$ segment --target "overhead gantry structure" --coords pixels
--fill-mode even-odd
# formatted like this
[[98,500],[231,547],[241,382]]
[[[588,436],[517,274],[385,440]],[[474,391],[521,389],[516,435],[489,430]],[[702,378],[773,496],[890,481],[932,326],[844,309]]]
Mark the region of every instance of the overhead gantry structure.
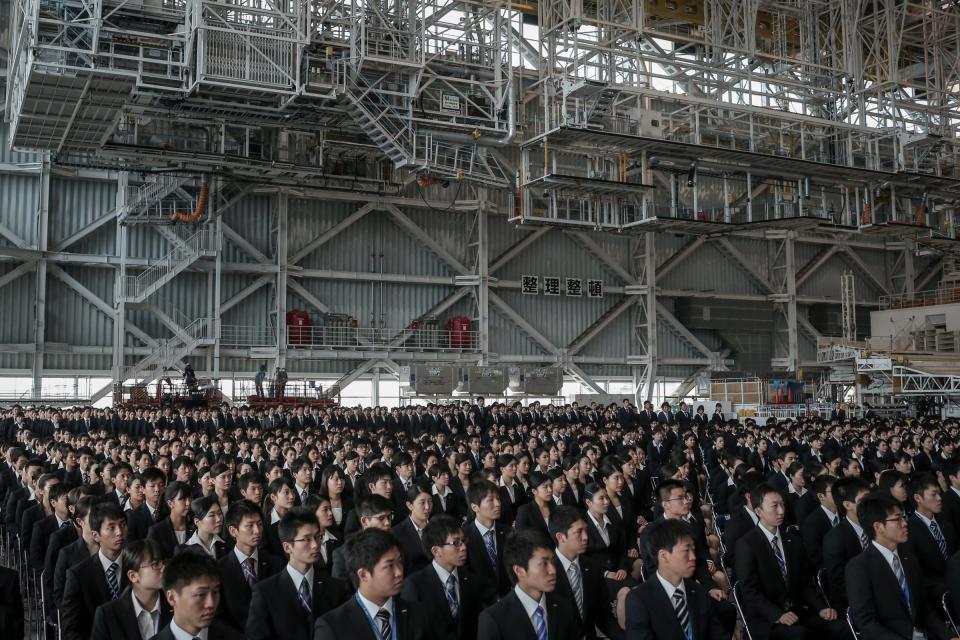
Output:
[[[629,311],[634,353],[626,354],[638,395],[649,396],[658,371],[657,326],[667,324],[703,356],[692,375],[732,365],[724,350],[711,349],[685,328],[662,302],[697,292],[671,291],[658,281],[699,248],[710,246],[747,275],[761,293],[727,295],[772,305],[776,315],[772,369],[795,372],[805,364],[799,335],[820,336],[797,306],[831,302],[799,295],[800,285],[831,259],[841,258],[885,294],[909,293],[937,275],[936,262],[913,272],[919,251],[955,256],[960,114],[960,9],[932,0],[786,0],[550,0],[534,2],[297,0],[13,0],[5,99],[11,146],[46,151],[50,170],[97,168],[118,172],[121,187],[115,211],[95,224],[116,223],[120,250],[115,345],[126,342],[125,316],[182,273],[200,266],[213,274],[216,302],[203,317],[176,319],[162,308],[176,336],[131,365],[117,348],[113,368],[117,378],[147,379],[202,347],[218,354],[226,345],[216,319],[245,293],[275,279],[279,315],[298,259],[279,238],[270,257],[222,222],[222,214],[251,193],[280,190],[270,229],[286,237],[289,193],[360,193],[368,207],[313,241],[314,250],[370,210],[385,211],[428,246],[475,294],[479,361],[490,358],[486,320],[489,304],[499,308],[572,374],[583,379],[571,352]],[[477,212],[477,230],[487,214],[505,214],[516,226],[557,226],[616,275],[622,299],[564,349],[543,336],[490,289],[500,286],[486,255],[466,266],[402,213],[394,203],[420,199],[442,211],[435,187],[456,183],[453,208]],[[224,302],[219,299],[224,237],[253,259],[251,285]],[[137,227],[155,228],[170,243],[163,257],[130,254]],[[629,257],[615,261],[595,239],[594,231],[631,235]],[[859,248],[881,250],[894,267],[881,275],[858,254]],[[669,255],[657,255],[663,233],[683,235],[689,243]],[[797,245],[816,244],[819,253],[799,264]],[[287,338],[276,336],[271,357],[284,362]],[[745,253],[733,238],[759,241],[757,253]],[[384,353],[353,371],[394,363]],[[332,309],[309,294],[304,298],[323,313]]]

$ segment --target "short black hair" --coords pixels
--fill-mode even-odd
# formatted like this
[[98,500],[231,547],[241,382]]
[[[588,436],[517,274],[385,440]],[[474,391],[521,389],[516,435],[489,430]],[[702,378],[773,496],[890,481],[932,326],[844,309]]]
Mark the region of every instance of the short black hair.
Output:
[[869,491],[869,485],[859,477],[848,477],[837,479],[831,488],[831,492],[836,507],[839,513],[846,513],[842,502],[856,502],[856,496],[865,491]]
[[192,488],[186,483],[178,481],[173,481],[165,488],[164,497],[165,501],[172,501],[179,498],[188,497],[192,497]]
[[891,496],[878,492],[874,492],[863,498],[857,507],[857,514],[860,525],[870,540],[874,540],[875,534],[874,525],[885,521],[891,515],[897,511],[902,511],[900,504]]
[[226,520],[226,524],[228,531],[230,527],[240,528],[239,527],[244,517],[255,516],[259,519],[263,520],[263,515],[260,510],[259,506],[248,500],[239,500],[230,504]]
[[368,467],[364,475],[364,483],[368,485],[371,484],[375,484],[382,479],[393,479],[393,474],[390,468],[385,463],[377,463]]
[[655,566],[658,554],[662,550],[670,551],[684,539],[694,540],[694,531],[688,523],[675,519],[662,519],[651,524],[647,530],[646,542],[647,552],[654,560]]
[[312,524],[316,526],[319,526],[315,511],[305,507],[301,506],[292,508],[283,515],[278,524],[278,536],[281,542],[291,542],[296,538],[297,534],[301,527]]
[[837,480],[837,477],[825,474],[817,476],[813,481],[812,488],[815,494],[828,494],[832,496],[831,488]]
[[191,503],[191,512],[196,520],[204,518],[213,507],[219,505],[219,499],[213,492],[210,495],[204,496],[194,499]]
[[475,505],[479,506],[488,495],[494,495],[499,498],[499,490],[496,485],[488,480],[477,480],[468,486],[466,494],[468,505]]
[[156,467],[149,467],[140,474],[142,483],[145,485],[150,482],[158,482],[156,481],[165,482],[166,478],[162,470]]
[[657,494],[658,502],[665,502],[669,500],[672,492],[675,489],[681,489],[686,492],[687,488],[683,481],[671,478],[667,478],[660,483],[657,488]]
[[462,530],[456,520],[451,516],[444,514],[436,517],[429,521],[421,533],[422,547],[428,558],[433,558],[432,548],[436,546],[443,546],[450,535],[455,534],[462,534]]
[[916,495],[921,494],[929,487],[935,487],[939,492],[940,486],[935,476],[929,473],[923,473],[912,478],[909,487],[909,495],[911,498]]
[[385,512],[393,513],[393,503],[389,500],[380,495],[372,494],[361,499],[357,506],[357,513],[359,517],[370,517]]
[[751,489],[750,496],[752,507],[755,509],[762,505],[765,496],[772,493],[776,493],[782,497],[782,493],[774,486],[766,482],[762,482]]
[[399,543],[393,533],[374,528],[366,528],[348,537],[344,545],[344,552],[349,576],[354,586],[358,586],[359,580],[357,572],[360,568],[372,573],[375,567],[383,556],[391,550],[400,548]]
[[90,526],[92,531],[99,531],[105,521],[110,520],[122,520],[126,525],[126,516],[120,505],[108,499],[99,498],[94,504],[91,509],[90,516]]
[[514,566],[522,566],[525,570],[529,567],[529,563],[537,549],[544,549],[553,553],[553,546],[541,531],[532,529],[513,531],[507,538],[504,544],[503,561],[508,570],[512,584],[517,582],[517,577]]
[[65,483],[57,483],[48,489],[48,499],[51,504],[64,495],[70,494],[71,486]]
[[567,505],[563,505],[555,508],[550,516],[548,528],[551,536],[556,539],[557,534],[561,533],[566,534],[573,525],[578,521],[585,520],[584,516],[577,508]]
[[219,583],[220,579],[219,565],[216,560],[204,552],[190,550],[177,554],[166,563],[163,576],[163,588],[165,592],[171,590],[179,592],[188,585],[201,578],[215,578]]

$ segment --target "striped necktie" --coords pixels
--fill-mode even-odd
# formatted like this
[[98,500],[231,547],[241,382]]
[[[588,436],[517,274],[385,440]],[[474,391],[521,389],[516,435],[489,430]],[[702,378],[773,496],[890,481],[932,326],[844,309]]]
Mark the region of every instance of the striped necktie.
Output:
[[453,619],[458,617],[459,611],[459,605],[456,590],[456,578],[453,574],[449,574],[445,586],[445,592]]
[[771,544],[782,575],[786,580],[787,572],[787,568],[784,556],[778,543],[778,536],[774,536],[771,541]]
[[111,599],[117,599],[119,594],[118,573],[118,565],[115,561],[109,567],[106,573],[106,578],[111,596]]
[[299,587],[298,594],[301,605],[308,616],[312,613],[312,608],[310,600],[310,593],[308,584],[306,578],[303,578]]
[[680,588],[677,588],[673,594],[674,608],[676,614],[681,628],[685,637],[689,640],[691,636],[689,613],[684,593]]
[[935,520],[931,520],[930,525],[930,530],[936,542],[940,552],[945,561],[948,559],[948,553],[946,543],[941,529]]
[[894,553],[892,562],[895,575],[899,585],[905,597],[908,608],[912,611],[909,587],[902,566],[899,556],[895,553]]
[[392,629],[390,617],[390,613],[386,608],[381,608],[376,615],[376,620],[380,630],[380,635],[382,640],[391,640],[392,636]]
[[541,606],[537,606],[534,612],[534,622],[536,634],[538,640],[549,640],[548,632],[545,619],[544,611]]

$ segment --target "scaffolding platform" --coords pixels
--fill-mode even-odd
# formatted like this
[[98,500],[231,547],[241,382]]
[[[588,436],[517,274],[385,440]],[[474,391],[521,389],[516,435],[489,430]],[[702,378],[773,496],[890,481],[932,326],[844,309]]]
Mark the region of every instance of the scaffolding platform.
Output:
[[549,174],[529,180],[524,186],[528,188],[542,187],[546,189],[556,189],[571,193],[598,195],[641,195],[649,190],[656,189],[654,185],[638,183],[629,183],[602,179],[560,174]]

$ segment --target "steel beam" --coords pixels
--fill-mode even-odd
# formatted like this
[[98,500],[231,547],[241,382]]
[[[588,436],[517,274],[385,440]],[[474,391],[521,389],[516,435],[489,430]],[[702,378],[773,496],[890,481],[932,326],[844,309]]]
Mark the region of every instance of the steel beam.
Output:
[[890,295],[890,290],[885,283],[880,280],[870,269],[857,254],[847,247],[843,247],[842,250],[846,258],[860,271],[885,295]]
[[451,270],[460,275],[469,275],[470,270],[426,232],[395,206],[385,202],[383,208],[391,214],[400,227],[440,258]]
[[493,260],[489,266],[489,273],[494,274],[502,268],[508,263],[544,236],[551,231],[551,227],[543,226],[535,229],[526,235],[520,240],[509,247]]
[[327,314],[331,313],[331,309],[319,299],[294,279],[287,278],[287,285],[291,290],[302,298],[321,313],[323,314]]
[[298,264],[304,260],[309,255],[360,220],[377,207],[376,202],[368,202],[351,214],[328,230],[322,233],[308,243],[294,254],[290,261],[291,264]]
[[497,295],[492,292],[489,293],[490,302],[494,304],[507,319],[510,320],[544,349],[548,353],[556,356],[560,356],[560,349],[544,336],[523,317],[518,313]]
[[567,232],[569,236],[573,237],[578,241],[596,258],[609,269],[625,284],[632,284],[635,278],[630,274],[628,270],[611,258],[609,254],[602,249],[590,235],[584,232],[578,231],[576,232]]
[[272,276],[266,275],[259,278],[243,289],[235,294],[229,299],[220,305],[220,309],[221,317],[234,306],[238,304],[254,293],[262,287],[273,281]]
[[223,215],[217,217],[222,230],[222,234],[246,254],[255,259],[259,263],[264,264],[268,264],[272,261],[258,249],[249,241],[231,227],[223,220]]
[[92,234],[106,225],[116,220],[119,212],[119,206],[109,213],[99,217],[84,226],[62,240],[53,247],[53,251],[58,252],[63,252],[69,247]]

